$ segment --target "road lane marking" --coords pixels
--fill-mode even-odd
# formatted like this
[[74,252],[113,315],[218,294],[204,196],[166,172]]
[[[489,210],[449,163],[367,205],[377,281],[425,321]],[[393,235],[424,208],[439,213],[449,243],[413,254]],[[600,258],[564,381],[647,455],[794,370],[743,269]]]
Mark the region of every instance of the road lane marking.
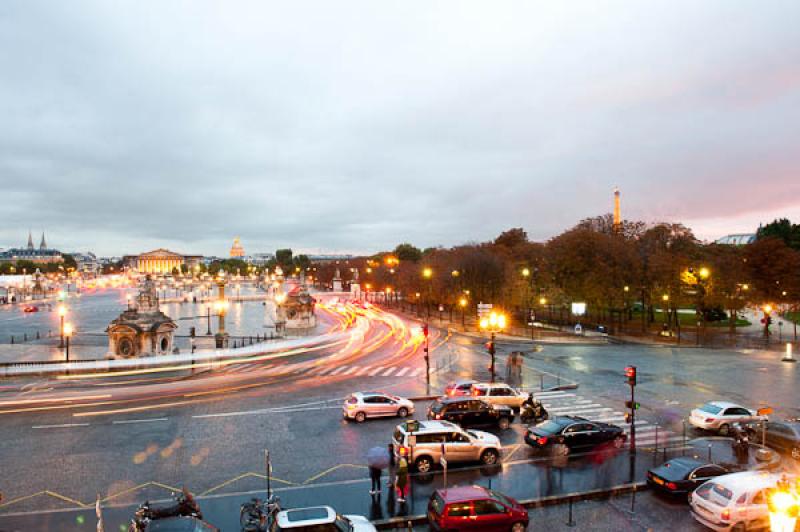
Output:
[[58,402],[65,402],[81,400],[88,400],[107,399],[113,396],[109,394],[102,395],[96,395],[74,396],[47,398],[25,399],[13,401],[0,401],[0,407],[5,406],[16,406],[41,403]]
[[58,428],[63,428],[78,427],[89,426],[89,423],[73,423],[69,424],[64,424],[44,425],[40,425],[34,426],[31,428],[35,429]]
[[361,376],[365,374],[371,370],[373,368],[370,366],[364,366],[357,374],[357,376]]
[[410,367],[404,367],[394,376],[399,377],[401,377],[411,369]]
[[383,366],[377,366],[374,370],[369,373],[369,376],[373,377],[375,376],[382,371],[385,367]]
[[112,424],[128,424],[143,423],[163,421],[167,421],[169,418],[148,418],[150,419],[145,419],[123,420],[116,420],[112,421]]
[[392,374],[396,369],[396,367],[390,367],[380,376],[385,377],[386,377]]
[[342,366],[340,367],[339,367],[335,370],[332,372],[328,374],[331,376],[336,375],[346,370],[348,366]]
[[417,368],[412,372],[410,376],[412,377],[416,377],[423,372],[423,368]]
[[351,366],[351,368],[341,374],[343,375],[349,375],[360,369],[360,366]]

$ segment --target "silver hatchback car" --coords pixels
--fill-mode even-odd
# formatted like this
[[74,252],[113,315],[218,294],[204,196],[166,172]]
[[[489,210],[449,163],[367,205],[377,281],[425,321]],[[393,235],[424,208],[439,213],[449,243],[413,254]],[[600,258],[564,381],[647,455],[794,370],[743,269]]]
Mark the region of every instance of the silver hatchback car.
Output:
[[414,413],[414,406],[413,402],[407,399],[392,395],[380,392],[357,392],[350,395],[345,401],[343,407],[343,417],[348,420],[354,420],[359,423],[364,422],[367,418],[395,416],[402,418]]

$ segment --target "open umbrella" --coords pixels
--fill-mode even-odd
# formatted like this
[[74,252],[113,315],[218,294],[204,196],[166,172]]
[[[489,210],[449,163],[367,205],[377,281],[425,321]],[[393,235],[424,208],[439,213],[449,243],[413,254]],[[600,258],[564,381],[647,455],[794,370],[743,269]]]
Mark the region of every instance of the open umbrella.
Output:
[[380,469],[384,469],[388,467],[390,463],[390,457],[387,448],[377,446],[370,449],[367,454],[367,462],[369,466]]

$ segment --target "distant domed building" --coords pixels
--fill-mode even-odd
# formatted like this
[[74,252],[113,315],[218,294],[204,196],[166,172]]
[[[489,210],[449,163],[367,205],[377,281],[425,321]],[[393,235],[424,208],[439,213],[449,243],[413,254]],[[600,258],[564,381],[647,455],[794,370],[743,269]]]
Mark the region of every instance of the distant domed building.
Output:
[[245,251],[240,241],[240,237],[236,237],[230,250],[230,258],[243,258],[245,255]]
[[141,356],[166,355],[173,351],[173,335],[177,327],[174,321],[159,310],[159,300],[155,284],[148,274],[133,305],[123,312],[118,318],[112,321],[106,330],[109,338],[109,356],[127,358]]

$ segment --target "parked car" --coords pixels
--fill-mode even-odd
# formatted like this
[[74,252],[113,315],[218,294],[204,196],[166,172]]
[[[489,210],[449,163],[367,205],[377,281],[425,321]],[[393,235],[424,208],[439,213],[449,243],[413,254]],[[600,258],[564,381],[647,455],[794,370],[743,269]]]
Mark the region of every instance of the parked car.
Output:
[[287,510],[279,512],[277,518],[277,531],[306,532],[340,532],[344,531],[361,532],[373,532],[377,530],[367,518],[359,515],[341,515],[336,513],[334,509],[328,506],[313,507]]
[[534,448],[543,449],[562,444],[556,448],[558,452],[565,454],[578,449],[587,449],[611,442],[615,448],[621,448],[626,440],[627,436],[622,428],[608,423],[594,422],[578,416],[556,416],[533,426],[529,427],[525,435],[525,441]]
[[[761,443],[763,438],[766,445],[780,452],[786,453],[796,460],[800,460],[800,420],[788,420],[786,421],[769,421],[749,424],[744,427],[753,443]],[[766,423],[766,431],[764,432],[762,423]]]
[[647,483],[655,490],[666,494],[685,497],[703,483],[715,477],[731,473],[726,467],[690,457],[679,457],[670,460],[659,466],[649,470],[647,474]]
[[502,447],[497,436],[481,431],[464,429],[448,421],[411,421],[399,425],[395,430],[393,436],[393,446],[396,457],[404,456],[420,472],[425,473],[430,471],[435,464],[439,464],[442,454],[442,444],[444,444],[448,463],[469,462],[479,461],[487,465],[493,465],[498,462]]
[[780,479],[780,474],[757,471],[747,471],[720,476],[701,485],[689,497],[691,513],[694,519],[714,531],[747,530],[762,528],[769,529],[769,516],[767,504],[767,490],[774,487]]
[[469,530],[522,532],[527,529],[529,519],[527,510],[515,500],[503,494],[481,486],[463,486],[437,490],[433,493],[429,501],[427,515],[431,530],[456,532]]
[[350,395],[345,401],[343,407],[343,417],[348,420],[352,419],[359,423],[363,422],[368,418],[393,416],[404,417],[414,413],[415,410],[413,402],[407,399],[392,395],[379,392],[357,392]]
[[491,404],[496,405],[504,405],[509,406],[515,409],[519,409],[528,396],[528,393],[522,393],[505,383],[476,383],[472,385],[472,395],[478,397]]
[[515,416],[513,408],[502,405],[492,405],[480,399],[468,397],[445,397],[437,400],[430,405],[427,416],[429,420],[444,420],[456,423],[464,427],[487,426],[495,426],[503,430],[508,429],[513,421]]
[[36,306],[26,306],[23,308],[23,312],[26,313],[34,313],[39,312],[39,308]]
[[733,403],[721,401],[712,401],[692,410],[689,419],[689,423],[693,426],[702,430],[715,431],[722,435],[728,435],[732,423],[746,423],[755,422],[768,419],[764,416],[759,416],[755,411]]
[[445,396],[451,397],[458,396],[467,396],[472,394],[472,385],[477,383],[477,381],[466,379],[461,379],[452,381],[445,387]]

